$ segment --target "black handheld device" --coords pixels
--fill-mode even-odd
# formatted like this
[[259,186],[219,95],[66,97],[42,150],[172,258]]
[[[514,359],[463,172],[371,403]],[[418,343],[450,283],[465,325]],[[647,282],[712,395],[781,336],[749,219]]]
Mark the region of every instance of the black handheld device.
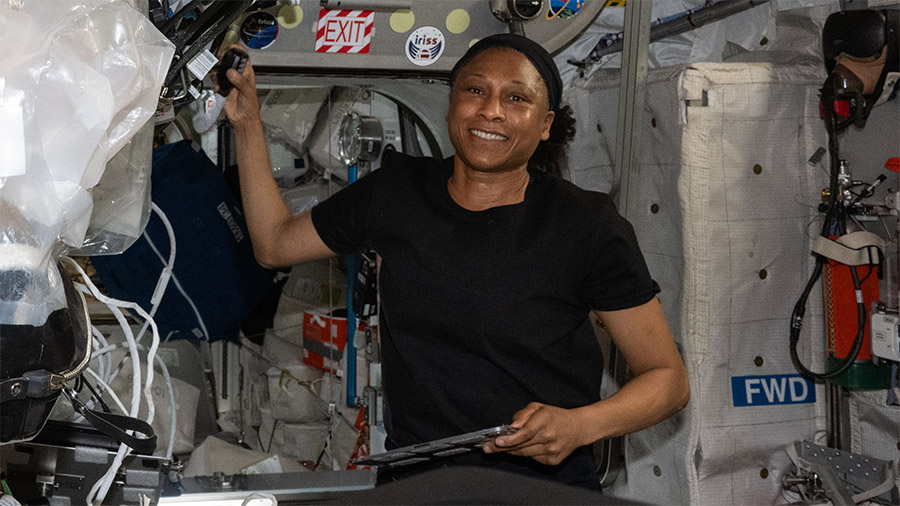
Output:
[[242,73],[249,58],[248,54],[241,49],[233,48],[229,48],[223,56],[218,67],[217,77],[218,93],[223,96],[227,96],[233,87],[232,83],[228,79],[226,75],[228,69],[235,69],[237,72]]
[[482,447],[485,443],[499,436],[513,434],[519,429],[506,424],[486,429],[394,449],[386,452],[350,460],[350,465],[365,466],[373,466],[383,468],[396,468],[431,461],[463,454]]

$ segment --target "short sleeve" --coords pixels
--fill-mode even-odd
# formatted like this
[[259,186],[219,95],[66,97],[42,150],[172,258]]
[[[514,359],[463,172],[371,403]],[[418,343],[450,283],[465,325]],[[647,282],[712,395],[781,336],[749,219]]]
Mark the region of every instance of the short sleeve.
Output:
[[659,285],[653,280],[639,247],[631,224],[619,215],[608,196],[602,195],[599,202],[599,229],[591,253],[593,257],[583,287],[583,296],[591,309],[610,311],[635,307],[650,301],[660,290]]
[[381,177],[382,170],[377,170],[342,189],[312,209],[311,216],[313,224],[322,241],[334,252],[344,255],[356,252],[364,248],[369,240],[369,212],[375,198]]

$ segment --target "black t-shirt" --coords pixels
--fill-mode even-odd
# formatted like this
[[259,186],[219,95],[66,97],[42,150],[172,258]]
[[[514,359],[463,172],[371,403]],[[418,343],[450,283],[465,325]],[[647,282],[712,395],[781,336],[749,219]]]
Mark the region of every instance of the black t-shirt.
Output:
[[569,409],[599,401],[603,357],[588,317],[590,309],[615,310],[637,306],[651,300],[659,290],[648,271],[629,223],[618,215],[608,195],[583,190],[568,182],[543,173],[533,173],[523,203],[474,212],[461,207],[450,197],[446,184],[452,173],[453,159],[440,160],[393,154],[380,169],[344,189],[313,209],[312,221],[323,242],[336,253],[347,254],[369,246],[383,257],[380,275],[383,386],[389,417],[386,427],[391,441],[403,446],[508,423],[514,413],[534,401]]

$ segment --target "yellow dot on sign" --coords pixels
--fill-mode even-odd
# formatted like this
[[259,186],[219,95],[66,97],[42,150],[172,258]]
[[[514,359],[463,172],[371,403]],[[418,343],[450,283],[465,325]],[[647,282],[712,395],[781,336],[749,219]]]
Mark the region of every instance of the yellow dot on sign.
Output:
[[468,45],[469,49],[481,39],[471,39]]
[[463,9],[456,9],[449,13],[446,19],[446,26],[449,32],[456,34],[462,33],[467,30],[470,24],[470,17],[467,11]]
[[277,13],[278,24],[286,29],[291,29],[297,27],[302,22],[303,16],[303,11],[301,7],[287,5],[289,6],[283,6]]
[[404,33],[411,29],[415,23],[415,15],[408,9],[399,9],[392,14],[390,20],[390,25],[393,31],[397,33]]

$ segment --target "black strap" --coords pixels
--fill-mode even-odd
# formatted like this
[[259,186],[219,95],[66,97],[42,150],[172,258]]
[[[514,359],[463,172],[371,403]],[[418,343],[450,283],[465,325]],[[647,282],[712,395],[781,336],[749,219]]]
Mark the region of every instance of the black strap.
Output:
[[44,369],[39,369],[23,373],[21,377],[4,380],[0,383],[0,403],[12,400],[17,400],[29,398],[43,398],[58,395],[60,389],[62,385],[61,381],[56,381],[62,379],[60,375],[55,375]]
[[27,395],[29,379],[22,377],[0,381],[0,403],[4,403],[11,400],[25,399]]
[[[83,416],[93,426],[101,432],[132,448],[137,452],[143,454],[151,454],[155,451],[157,444],[157,438],[150,424],[142,420],[128,416],[105,413],[90,410],[67,388],[62,390],[72,403],[75,410]],[[129,430],[144,436],[140,438],[125,432]]]

